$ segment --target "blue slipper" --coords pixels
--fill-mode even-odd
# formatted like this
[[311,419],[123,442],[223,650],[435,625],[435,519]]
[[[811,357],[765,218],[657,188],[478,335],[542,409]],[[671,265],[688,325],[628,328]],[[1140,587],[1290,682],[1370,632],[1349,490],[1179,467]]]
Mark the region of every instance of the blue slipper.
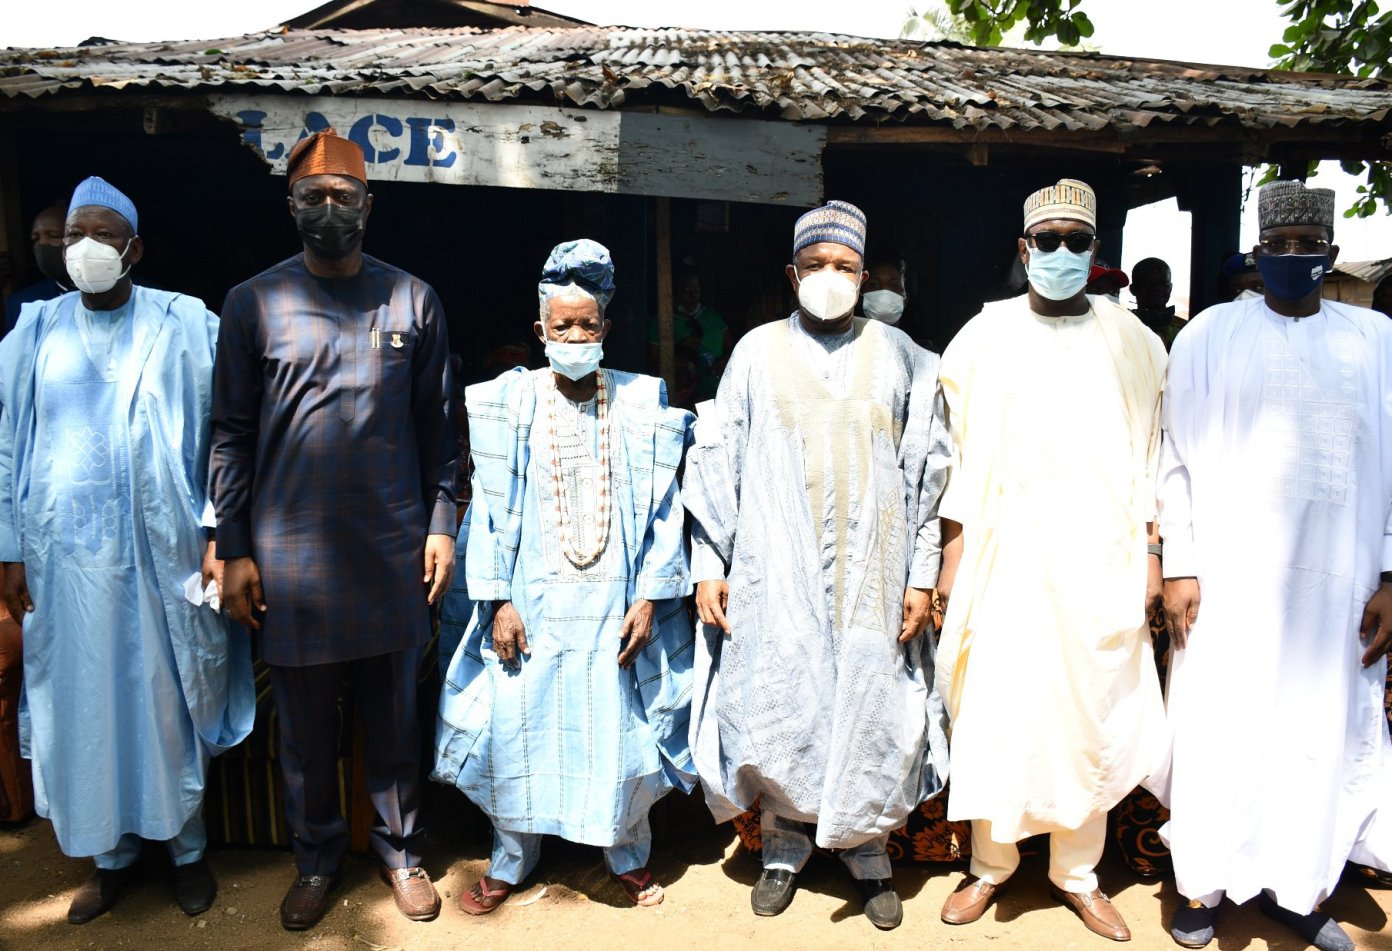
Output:
[[1218,912],[1217,906],[1210,908],[1197,901],[1191,901],[1176,909],[1171,921],[1170,932],[1174,941],[1181,946],[1188,948],[1203,948],[1213,940]]

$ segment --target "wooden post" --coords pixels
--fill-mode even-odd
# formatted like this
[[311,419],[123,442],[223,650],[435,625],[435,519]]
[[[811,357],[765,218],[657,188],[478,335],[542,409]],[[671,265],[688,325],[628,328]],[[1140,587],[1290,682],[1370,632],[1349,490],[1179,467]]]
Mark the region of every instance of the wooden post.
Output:
[[7,283],[3,278],[3,268],[0,268],[0,291],[12,292],[27,283],[24,279],[33,269],[29,258],[30,248],[25,238],[27,233],[21,205],[17,155],[15,134],[8,129],[0,129],[0,259],[9,256],[10,271]]
[[658,326],[659,373],[666,381],[669,394],[676,388],[673,290],[671,248],[671,218],[670,199],[665,196],[655,197],[656,293],[656,303]]
[[1190,211],[1192,216],[1189,303],[1191,317],[1216,302],[1216,281],[1224,256],[1243,249],[1239,248],[1242,190],[1242,166],[1235,164],[1204,164],[1182,165],[1177,163],[1166,171],[1175,177],[1177,203],[1180,210]]

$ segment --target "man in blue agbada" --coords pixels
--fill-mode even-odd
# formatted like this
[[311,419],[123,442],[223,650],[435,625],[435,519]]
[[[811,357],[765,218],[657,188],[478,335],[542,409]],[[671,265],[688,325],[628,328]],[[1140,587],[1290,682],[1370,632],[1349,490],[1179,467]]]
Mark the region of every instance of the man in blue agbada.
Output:
[[65,226],[65,261],[78,291],[24,306],[15,330],[0,343],[0,557],[5,564],[5,604],[23,623],[25,683],[37,813],[50,818],[61,849],[70,856],[93,856],[98,869],[73,898],[68,918],[79,925],[109,910],[133,876],[141,839],[164,841],[174,865],[174,895],[184,912],[197,916],[211,906],[217,886],[203,856],[206,838],[201,814],[208,758],[244,739],[255,717],[249,647],[202,598],[216,566],[206,494],[212,375],[218,320],[198,299],[133,285],[128,271],[143,255],[135,205],[111,185],[96,177],[84,181],[73,195]]
[[478,916],[496,908],[535,867],[543,833],[603,847],[606,864],[633,902],[647,907],[662,902],[663,890],[646,868],[650,849],[649,808],[676,785],[689,790],[695,778],[687,740],[694,636],[681,600],[690,586],[676,473],[686,445],[691,414],[669,407],[662,380],[598,367],[610,325],[603,315],[614,289],[609,252],[591,240],[557,245],[544,268],[536,333],[545,342],[550,370],[515,369],[466,391],[475,474],[465,557],[469,601],[453,592],[445,601],[442,625],[467,625],[442,690],[435,779],[456,785],[490,817],[496,832],[489,873],[459,899],[461,910]]

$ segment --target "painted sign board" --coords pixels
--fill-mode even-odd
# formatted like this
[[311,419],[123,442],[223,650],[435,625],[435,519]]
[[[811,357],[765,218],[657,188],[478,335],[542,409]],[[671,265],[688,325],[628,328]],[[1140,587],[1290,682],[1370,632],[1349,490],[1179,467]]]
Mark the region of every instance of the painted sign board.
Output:
[[290,150],[299,139],[330,126],[363,147],[369,179],[627,194],[812,206],[822,199],[821,155],[826,136],[824,127],[797,123],[483,102],[453,102],[383,98],[238,94],[212,97],[213,113],[239,123],[244,143],[282,175]]

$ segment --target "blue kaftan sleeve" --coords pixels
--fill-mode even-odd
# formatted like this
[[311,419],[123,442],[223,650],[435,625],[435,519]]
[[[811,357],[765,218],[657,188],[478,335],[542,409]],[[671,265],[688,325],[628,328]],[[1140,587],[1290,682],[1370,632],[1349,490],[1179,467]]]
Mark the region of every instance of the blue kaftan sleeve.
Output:
[[39,341],[50,310],[56,313],[63,297],[48,301],[29,302],[22,306],[16,327],[0,341],[0,562],[17,563],[23,561],[23,545],[20,537],[19,504],[25,493],[24,462],[27,452],[24,437],[29,425],[21,432],[20,421],[31,419],[33,411],[33,382],[35,359],[39,351]]
[[414,417],[423,496],[430,519],[428,533],[455,536],[457,521],[456,484],[459,458],[458,438],[449,409],[447,395],[449,348],[445,316],[437,295],[427,286],[419,315],[421,336],[414,353],[412,407]]
[[917,489],[917,526],[908,581],[909,586],[923,589],[932,588],[937,584],[941,563],[942,550],[941,527],[938,511],[951,463],[950,436],[946,426],[943,394],[935,386],[931,412],[928,452],[923,474]]
[[688,453],[682,499],[693,517],[693,558],[700,561],[695,580],[710,580],[713,576],[712,554],[728,568],[734,552],[741,477],[749,430],[750,412],[748,392],[751,356],[758,344],[752,333],[736,345],[723,375],[713,404],[703,412],[693,428],[693,442]]
[[520,368],[507,371],[495,380],[471,386],[466,390],[471,452],[474,468],[465,563],[465,575],[470,598],[477,603],[511,599],[513,576],[520,543],[529,454],[530,429],[535,410],[535,388],[531,374]]
[[4,402],[0,410],[0,562],[15,563],[22,561],[18,532],[16,508],[17,484],[15,477],[16,466],[15,455],[15,420],[18,408],[10,394],[17,388],[10,376],[10,369],[14,362],[7,350],[6,341],[18,346],[19,334],[9,334],[0,345],[0,401]]
[[655,407],[660,415],[654,437],[653,508],[639,555],[634,597],[653,601],[683,597],[690,592],[690,576],[684,536],[685,513],[676,476],[689,440],[692,417],[687,411],[666,407],[664,394],[662,405]]

